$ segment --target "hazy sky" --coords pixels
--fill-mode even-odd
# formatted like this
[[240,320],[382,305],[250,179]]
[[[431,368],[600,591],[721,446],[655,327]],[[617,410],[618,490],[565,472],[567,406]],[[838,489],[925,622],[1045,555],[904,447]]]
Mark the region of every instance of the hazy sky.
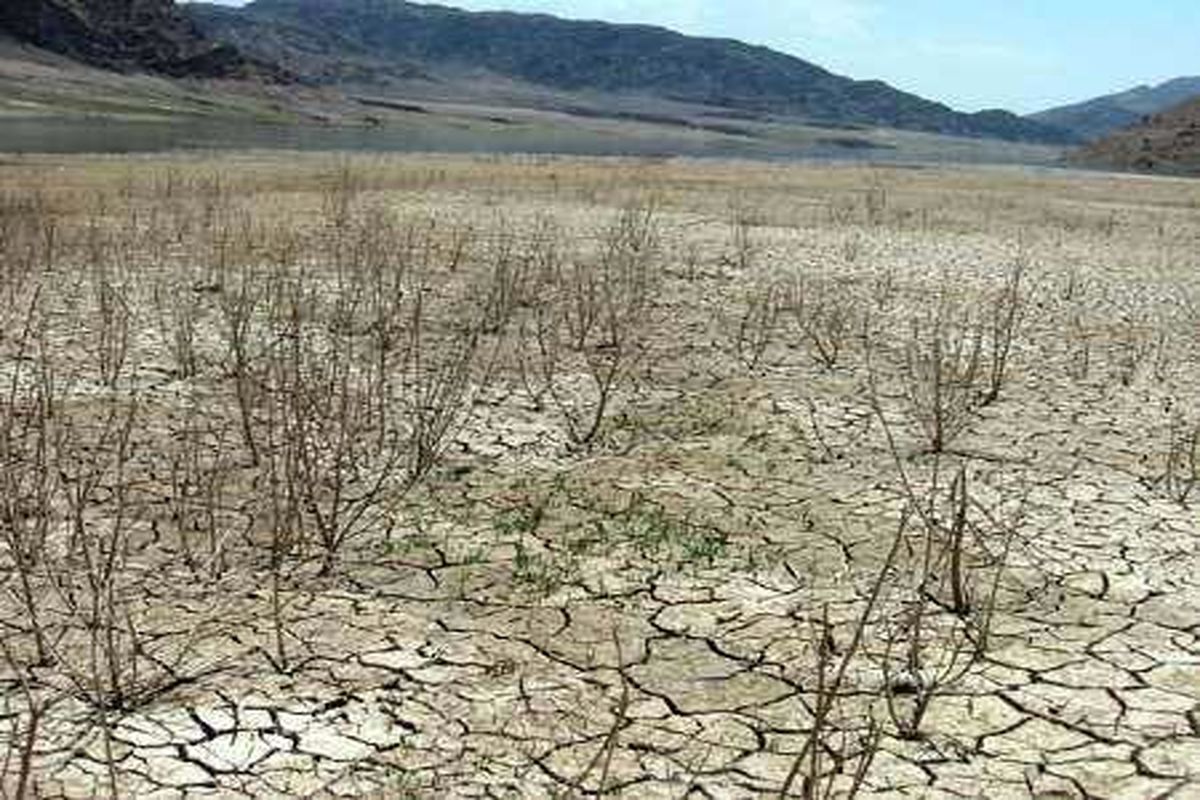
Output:
[[1200,0],[847,0],[445,0],[443,4],[478,10],[542,11],[564,17],[658,24],[692,34],[735,38],[785,51],[852,78],[880,78],[897,87],[968,111],[997,106],[1025,113],[1182,75],[1200,75]]

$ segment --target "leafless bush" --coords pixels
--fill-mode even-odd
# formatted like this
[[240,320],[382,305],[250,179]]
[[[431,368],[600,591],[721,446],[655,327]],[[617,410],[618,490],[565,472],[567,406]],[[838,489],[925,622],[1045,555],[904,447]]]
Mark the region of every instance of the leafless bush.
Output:
[[[852,639],[852,651],[846,653],[834,672],[835,630],[829,620],[828,605],[824,609],[814,637],[816,657],[816,697],[812,727],[781,788],[780,795],[781,800],[790,796],[793,785],[800,779],[799,796],[808,800],[834,796],[855,798],[863,786],[879,748],[882,730],[874,719],[870,720],[865,735],[855,744],[847,731],[839,730],[832,717],[840,700],[841,686],[845,676],[844,666],[855,656],[861,644],[861,632],[869,622],[870,615],[877,597],[872,597]],[[824,764],[827,753],[832,764],[828,769]]]
[[843,237],[839,249],[843,261],[847,264],[853,264],[857,262],[862,254],[863,244],[861,234],[854,232]]
[[344,230],[350,225],[365,187],[365,175],[348,159],[343,159],[333,167],[325,179],[325,185],[322,197],[322,216],[334,230]]
[[5,697],[5,706],[2,713],[11,720],[3,757],[0,761],[0,798],[18,800],[40,796],[38,777],[34,770],[35,757],[40,739],[41,725],[51,703],[34,686],[26,673],[26,666],[21,663],[7,642],[0,638],[0,647],[3,651],[4,663],[15,678],[19,696],[16,708],[11,706],[11,694]]
[[[4,371],[6,391],[0,403],[0,528],[5,566],[15,578],[8,595],[16,612],[8,619],[14,642],[9,660],[24,670],[37,665],[39,686],[52,696],[70,696],[90,706],[100,718],[141,705],[186,679],[199,625],[188,633],[164,634],[144,601],[158,574],[139,558],[156,532],[145,514],[150,473],[144,469],[156,447],[149,446],[135,360],[130,355],[138,320],[131,310],[138,296],[122,279],[122,265],[101,252],[85,277],[84,291],[55,295],[43,302],[59,304],[46,313],[36,293],[9,356],[17,357]],[[80,366],[56,351],[66,336],[79,336],[90,359]]]
[[[933,701],[964,679],[988,649],[1000,582],[1005,569],[1017,527],[1016,520],[1003,521],[971,495],[965,467],[960,467],[944,494],[937,485],[936,478],[923,497],[913,497],[922,535],[916,558],[909,571],[915,582],[885,639],[886,645],[882,658],[883,686],[888,712],[900,738],[913,739],[923,736],[922,723]],[[915,491],[905,478],[906,491]]]
[[101,711],[130,709],[154,694],[161,687],[162,674],[149,678],[143,673],[147,665],[141,630],[135,620],[135,574],[129,568],[135,513],[129,471],[133,455],[138,406],[136,399],[114,396],[106,401],[97,420],[81,418],[62,420],[64,427],[56,442],[55,466],[62,474],[69,537],[64,568],[52,572],[52,585],[60,605],[72,621],[62,643],[54,648],[56,662],[75,696]]
[[747,292],[744,308],[737,329],[735,340],[735,350],[739,359],[750,370],[757,369],[770,345],[776,340],[780,332],[780,325],[787,301],[787,290],[780,281],[769,281],[760,285],[754,286]]
[[196,646],[207,628],[194,620],[188,629],[165,634],[145,598],[154,594],[148,585],[158,578],[154,571],[135,566],[135,556],[144,546],[144,501],[139,495],[135,471],[139,402],[131,392],[105,399],[95,412],[81,412],[59,419],[53,455],[55,469],[61,474],[66,542],[59,555],[43,569],[42,602],[55,611],[55,623],[48,638],[56,690],[87,704],[106,722],[109,714],[139,707],[196,676]]
[[886,647],[882,657],[883,687],[888,713],[900,737],[913,740],[923,735],[922,723],[933,701],[963,679],[988,650],[999,590],[1023,512],[1023,498],[1013,509],[997,503],[990,508],[971,493],[966,465],[959,465],[948,487],[942,488],[940,456],[934,455],[928,483],[919,487],[907,472],[887,422],[881,418],[907,507],[919,524],[917,546],[906,549],[911,556],[904,572],[911,582],[903,587],[902,610],[885,636]]
[[[852,757],[844,748],[835,748],[831,743],[840,732],[834,723],[833,714],[844,694],[847,677],[853,664],[860,658],[865,638],[873,624],[873,617],[885,595],[905,539],[910,515],[902,515],[886,555],[873,580],[865,602],[835,665],[837,633],[829,621],[828,607],[824,608],[814,640],[816,656],[817,690],[814,702],[812,727],[780,790],[780,800],[789,796],[797,779],[801,780],[801,798],[827,797],[835,787],[838,776]],[[848,789],[851,798],[859,791],[878,749],[880,732],[873,722],[855,758],[858,762]],[[831,770],[822,769],[823,752],[839,752],[838,764]]]
[[452,433],[463,418],[474,388],[472,384],[473,369],[479,354],[479,329],[470,323],[455,331],[444,341],[432,343],[425,339],[427,322],[419,302],[413,311],[410,350],[405,373],[408,402],[407,407],[410,441],[407,460],[405,464],[406,485],[410,487],[425,477],[441,457]]
[[896,272],[893,267],[888,267],[872,275],[870,284],[871,288],[871,296],[874,301],[876,311],[882,313],[887,312],[892,306],[898,293],[897,289]]
[[[305,264],[281,270],[265,302],[265,374],[257,374],[251,387],[257,399],[242,417],[257,428],[268,418],[279,428],[274,445],[288,450],[269,465],[273,480],[295,494],[321,554],[321,574],[329,574],[348,541],[389,523],[387,504],[424,477],[437,461],[467,405],[479,339],[478,323],[466,319],[470,305],[450,303],[433,307],[432,254],[427,244],[412,244],[425,234],[408,224],[394,227],[375,217],[369,233],[358,216],[340,220],[323,260],[335,266],[328,280]],[[235,365],[243,361],[235,333],[252,314],[234,306],[229,338]],[[261,450],[258,430],[250,439]]]
[[1131,386],[1143,367],[1152,360],[1156,352],[1165,349],[1165,341],[1161,334],[1141,315],[1123,315],[1112,332],[1111,343],[1112,362],[1118,380],[1123,387]]
[[47,546],[54,522],[53,505],[60,492],[59,474],[53,459],[55,443],[54,420],[58,398],[49,366],[41,356],[40,317],[36,294],[14,338],[7,389],[0,404],[0,533],[8,568],[16,578],[15,598],[26,619],[11,621],[33,636],[37,664],[50,661],[47,628],[43,620],[42,574],[46,567]]
[[644,352],[651,299],[658,281],[658,234],[652,206],[626,207],[602,235],[599,252],[594,258],[580,258],[566,264],[553,280],[547,300],[538,306],[524,332],[534,346],[523,348],[526,361],[522,371],[536,386],[534,397],[547,398],[562,420],[574,447],[587,447],[596,439],[620,387],[631,377]]
[[[278,672],[288,673],[291,664],[288,649],[288,602],[285,597],[285,590],[294,576],[296,558],[305,547],[307,535],[305,524],[304,497],[300,482],[303,477],[297,458],[299,450],[288,443],[284,416],[287,412],[287,399],[273,394],[273,401],[268,403],[264,429],[264,459],[259,471],[263,491],[259,503],[261,511],[267,518],[270,578],[271,625],[273,646],[266,656]],[[286,375],[279,375],[272,381],[277,386],[286,386]],[[275,369],[284,368],[281,361]]]
[[497,334],[506,330],[518,309],[529,300],[531,252],[521,252],[515,236],[510,231],[500,231],[490,243],[486,251],[489,270],[486,286],[481,293],[480,310],[482,333]]
[[252,465],[257,466],[261,457],[255,430],[255,414],[262,352],[255,347],[259,340],[255,335],[254,326],[262,296],[262,285],[250,269],[244,268],[237,273],[236,283],[228,282],[222,287],[219,306],[223,324],[222,331],[226,348],[226,373],[232,376],[243,442]]
[[98,276],[93,288],[95,293],[94,310],[96,318],[88,339],[93,350],[93,358],[98,370],[98,379],[112,390],[123,371],[128,354],[133,313],[123,288],[109,280],[107,275]]
[[988,405],[998,400],[1007,376],[1009,362],[1013,345],[1019,334],[1025,308],[1025,303],[1023,282],[1026,266],[1024,257],[1019,257],[1010,268],[1001,289],[985,300],[988,316],[987,358],[988,374],[986,391],[980,402],[981,405]]
[[823,369],[832,370],[838,365],[848,345],[861,329],[862,315],[859,311],[857,301],[849,287],[827,276],[801,278],[794,292],[797,299],[790,306],[801,338],[812,356]]
[[978,404],[983,373],[983,332],[968,310],[952,300],[944,291],[932,311],[913,319],[905,345],[902,374],[906,405],[910,417],[922,433],[931,452],[940,453],[969,423]]
[[557,282],[563,279],[562,233],[551,219],[542,219],[523,240],[512,232],[503,229],[496,234],[483,252],[488,270],[480,299],[482,323],[481,332],[487,334],[499,334],[507,331],[519,313],[537,303],[542,292],[551,290]]
[[379,376],[360,372],[351,339],[339,336],[330,342],[314,332],[297,307],[292,330],[286,331],[284,363],[273,375],[277,382],[270,387],[273,398],[284,405],[281,414],[284,446],[290,449],[289,459],[296,472],[295,483],[322,550],[322,574],[332,570],[340,550],[348,539],[379,521],[379,500],[399,473],[405,454],[393,431],[380,431],[380,404],[371,401],[382,391],[372,384]]
[[742,272],[748,272],[753,266],[758,250],[757,246],[754,240],[754,229],[756,222],[756,215],[753,210],[742,204],[735,204],[731,209],[730,215],[729,254],[723,258],[725,262]]
[[1200,424],[1190,421],[1178,410],[1172,414],[1168,430],[1165,463],[1159,473],[1151,478],[1152,483],[1161,487],[1163,491],[1177,503],[1187,506],[1190,499],[1200,484]]
[[919,739],[923,734],[923,721],[934,700],[963,679],[975,664],[976,648],[966,639],[964,628],[955,624],[937,624],[945,619],[933,613],[927,597],[919,596],[910,601],[887,636],[882,662],[883,692],[889,717],[901,739]]
[[988,648],[1000,584],[1023,513],[1024,498],[1011,508],[995,500],[991,508],[972,493],[966,464],[959,464],[948,487],[942,487],[942,450],[933,450],[927,481],[918,484],[910,474],[880,400],[873,373],[869,384],[871,405],[883,431],[896,472],[907,511],[917,522],[917,546],[905,543],[909,560],[902,572],[911,583],[901,588],[905,596],[904,609],[885,638],[886,646],[882,659],[884,693],[889,714],[901,738],[918,738],[922,732],[922,722],[932,701],[966,676]]
[[36,284],[39,276],[55,264],[62,248],[59,222],[45,195],[39,191],[29,193],[0,193],[0,300],[6,308],[18,308],[22,306],[30,286]]
[[197,330],[201,316],[201,290],[194,288],[181,290],[174,286],[168,287],[164,282],[154,286],[153,294],[161,334],[171,354],[176,377],[185,381],[195,377],[199,369],[197,350]]
[[1068,349],[1068,374],[1076,380],[1086,380],[1091,372],[1093,353],[1093,341],[1094,335],[1082,312],[1076,310],[1069,315],[1067,320],[1065,337]]
[[222,577],[230,566],[229,554],[233,532],[236,528],[225,508],[234,467],[233,458],[235,447],[228,442],[225,430],[218,421],[211,420],[203,414],[194,401],[188,401],[184,420],[175,431],[174,446],[168,454],[170,473],[170,491],[167,502],[169,513],[167,522],[178,544],[183,563],[195,578],[210,580]]
[[1061,301],[1069,303],[1073,302],[1077,303],[1083,300],[1084,296],[1091,292],[1093,288],[1090,281],[1080,273],[1078,267],[1071,266],[1063,277],[1059,295]]

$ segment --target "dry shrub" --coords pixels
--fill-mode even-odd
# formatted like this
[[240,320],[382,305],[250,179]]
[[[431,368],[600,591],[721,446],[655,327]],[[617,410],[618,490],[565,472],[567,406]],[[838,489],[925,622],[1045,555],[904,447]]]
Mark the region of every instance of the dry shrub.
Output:
[[943,291],[933,308],[913,318],[904,346],[902,375],[905,404],[909,417],[922,434],[930,452],[940,453],[967,427],[977,406],[983,373],[984,333],[969,309]]
[[610,225],[601,232],[597,252],[567,260],[553,257],[555,251],[544,248],[539,275],[541,300],[522,325],[522,371],[535,403],[546,401],[561,421],[572,447],[587,448],[596,440],[619,392],[632,378],[645,353],[650,329],[651,304],[661,278],[659,258],[659,234],[653,206],[640,204],[624,207]]

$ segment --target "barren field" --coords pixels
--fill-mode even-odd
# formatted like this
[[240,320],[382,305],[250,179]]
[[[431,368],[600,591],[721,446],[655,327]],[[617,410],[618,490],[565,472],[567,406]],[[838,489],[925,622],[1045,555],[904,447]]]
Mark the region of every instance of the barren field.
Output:
[[0,167],[0,781],[11,797],[739,797],[1200,798],[1200,183],[1008,168],[887,168],[533,157],[345,157],[277,153],[163,157],[7,158]]

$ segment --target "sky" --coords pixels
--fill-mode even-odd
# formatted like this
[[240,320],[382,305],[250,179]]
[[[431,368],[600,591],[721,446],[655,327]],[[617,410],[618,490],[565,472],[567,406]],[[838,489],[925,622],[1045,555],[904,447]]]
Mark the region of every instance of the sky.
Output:
[[[1026,113],[1185,75],[1200,75],[1200,0],[845,0],[442,0],[442,4],[477,10],[537,11],[570,18],[657,24],[690,34],[733,38],[787,52],[841,74],[860,79],[879,78],[897,87],[966,111],[1000,108]],[[218,0],[230,5],[242,5],[238,0]]]

